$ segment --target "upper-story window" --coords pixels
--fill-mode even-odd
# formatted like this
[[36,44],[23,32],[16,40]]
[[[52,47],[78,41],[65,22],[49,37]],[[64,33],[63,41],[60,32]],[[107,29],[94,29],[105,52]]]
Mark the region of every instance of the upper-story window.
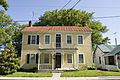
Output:
[[67,35],[67,44],[72,44],[72,35]]
[[49,44],[50,42],[50,35],[45,35],[45,44]]
[[78,38],[78,44],[83,44],[83,36],[79,35]]
[[28,35],[28,44],[39,44],[39,35]]

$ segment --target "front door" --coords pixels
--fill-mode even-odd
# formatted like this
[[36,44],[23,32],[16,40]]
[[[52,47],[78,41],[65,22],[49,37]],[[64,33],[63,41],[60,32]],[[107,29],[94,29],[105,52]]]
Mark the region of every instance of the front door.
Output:
[[61,68],[61,53],[56,53],[56,68]]

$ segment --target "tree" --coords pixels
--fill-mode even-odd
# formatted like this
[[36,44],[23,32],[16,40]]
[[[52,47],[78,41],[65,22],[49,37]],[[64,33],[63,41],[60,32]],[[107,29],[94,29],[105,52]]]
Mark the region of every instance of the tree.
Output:
[[39,22],[37,22],[33,25],[38,26],[47,26],[45,25],[54,26],[64,26],[62,25],[67,26],[82,26],[80,27],[85,26],[87,26],[91,28],[93,30],[92,35],[92,44],[94,48],[95,44],[100,44],[104,42],[102,41],[107,42],[108,42],[109,38],[104,38],[103,39],[102,34],[108,31],[107,27],[103,25],[102,24],[102,23],[98,21],[92,20],[93,14],[94,13],[89,13],[85,11],[81,10],[69,9],[62,9],[64,10],[59,10],[47,11],[43,14],[44,15],[39,17]]
[[6,11],[9,7],[7,0],[0,0],[0,4]]
[[18,61],[17,54],[14,53],[16,53],[14,49],[14,46],[11,44],[7,44],[5,48],[5,49],[0,56],[0,74],[8,74],[13,73],[17,71],[18,68],[19,70],[19,62]]

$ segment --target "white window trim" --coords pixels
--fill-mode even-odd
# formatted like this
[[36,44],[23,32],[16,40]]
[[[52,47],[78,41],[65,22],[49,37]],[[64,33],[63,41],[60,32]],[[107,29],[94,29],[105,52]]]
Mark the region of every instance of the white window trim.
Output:
[[72,53],[68,53],[71,54],[72,54],[72,63],[68,63],[68,59],[67,58],[68,54],[67,53],[66,56],[66,63],[69,64],[73,64],[73,55]]
[[[50,45],[51,43],[51,35],[49,34],[45,34],[44,37],[44,44],[46,45]],[[46,44],[45,41],[45,36],[48,35],[49,35],[50,39],[49,40],[49,44]]]
[[[72,34],[66,34],[66,44],[68,45],[72,45],[73,43],[73,38]],[[68,35],[71,36],[71,40],[72,40],[71,44],[68,44],[67,41],[67,37]]]
[[[84,35],[80,34],[78,34],[77,37],[77,44],[80,45],[84,45]],[[83,38],[83,44],[79,44],[78,41],[78,36],[82,36]]]
[[35,56],[35,63],[31,63],[31,58],[30,57],[32,54],[28,54],[31,55],[29,57],[29,64],[36,64],[36,54],[34,54]]
[[[30,40],[30,45],[36,45],[37,43],[37,34],[31,34],[30,37],[31,35]],[[35,36],[35,44],[32,44],[32,36]]]
[[[78,56],[78,64],[85,64],[85,57],[84,53],[79,53]],[[83,54],[83,63],[79,63],[79,54]]]
[[[42,53],[44,54],[48,54],[49,56],[49,63],[45,63],[45,60],[43,64],[50,64],[50,54],[48,53]],[[44,55],[44,57],[43,60],[45,57]]]

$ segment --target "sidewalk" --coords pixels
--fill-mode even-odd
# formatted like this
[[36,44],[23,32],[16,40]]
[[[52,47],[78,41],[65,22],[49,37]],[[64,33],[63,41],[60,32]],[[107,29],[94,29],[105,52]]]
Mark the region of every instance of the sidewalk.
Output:
[[111,80],[109,79],[114,80],[120,80],[120,76],[110,76],[106,77],[107,76],[103,77],[58,77],[60,78],[56,77],[44,77],[40,78],[40,77],[38,78],[34,77],[36,78],[30,77],[0,77],[0,80]]

